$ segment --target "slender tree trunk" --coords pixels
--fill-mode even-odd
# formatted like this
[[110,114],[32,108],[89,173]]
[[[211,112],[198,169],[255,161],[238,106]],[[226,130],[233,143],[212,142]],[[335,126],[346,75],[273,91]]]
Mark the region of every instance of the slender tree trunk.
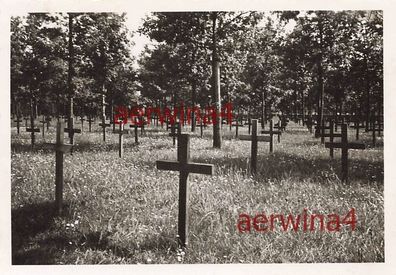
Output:
[[267,119],[266,112],[266,92],[264,89],[261,94],[261,125],[262,129],[265,129],[265,124]]
[[319,29],[319,34],[320,46],[318,60],[318,87],[319,91],[318,112],[318,117],[317,121],[320,126],[323,124],[323,120],[324,102],[323,98],[324,96],[323,74],[322,62],[323,46],[322,48],[323,40],[322,42],[323,36],[323,28],[321,20],[320,19],[318,23]]
[[73,126],[72,124],[73,108],[73,97],[74,93],[72,85],[72,80],[74,71],[73,70],[73,59],[74,55],[73,48],[73,17],[71,13],[69,13],[69,34],[68,49],[69,53],[68,60],[68,83],[69,103],[68,114],[68,118],[69,138],[72,134],[71,130]]
[[219,123],[219,117],[221,109],[220,81],[220,63],[218,59],[217,50],[217,38],[216,31],[217,12],[212,12],[212,20],[213,24],[212,29],[212,41],[213,45],[212,58],[212,68],[213,88],[213,92],[216,106],[215,110],[216,114],[215,119],[213,122],[213,148],[221,148],[222,141],[221,138],[221,129]]
[[370,119],[370,84],[369,79],[368,60],[366,54],[365,57],[365,74],[366,78],[365,85],[365,90],[366,96],[365,94],[366,100],[366,122],[365,129],[366,133],[369,129]]
[[192,105],[191,122],[191,132],[195,132],[196,124],[196,120],[195,122],[196,117],[195,114],[196,96],[196,89],[197,85],[196,84],[196,80],[194,79],[192,83]]

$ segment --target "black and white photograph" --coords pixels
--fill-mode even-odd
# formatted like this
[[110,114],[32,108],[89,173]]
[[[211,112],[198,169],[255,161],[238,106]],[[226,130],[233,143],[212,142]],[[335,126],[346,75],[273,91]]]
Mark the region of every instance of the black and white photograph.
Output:
[[[127,8],[88,10],[56,8],[56,2],[48,9],[8,11],[8,29],[2,37],[2,45],[8,44],[9,67],[2,71],[8,79],[1,116],[5,123],[9,161],[1,164],[10,170],[3,196],[9,198],[7,223],[9,228],[9,269],[25,266],[122,266],[133,273],[133,267],[196,267],[200,264],[238,268],[269,266],[282,268],[283,264],[334,264],[373,264],[383,270],[389,262],[385,260],[385,248],[393,231],[385,229],[386,205],[393,196],[386,194],[384,166],[384,151],[392,137],[392,120],[385,119],[386,91],[384,66],[384,31],[393,32],[389,23],[384,29],[384,16],[392,15],[382,8],[318,8],[314,5],[280,9],[257,7],[188,9],[188,5],[178,9],[156,7],[134,10],[132,4]],[[358,265],[361,274],[375,272]],[[386,162],[387,169],[394,164]]]

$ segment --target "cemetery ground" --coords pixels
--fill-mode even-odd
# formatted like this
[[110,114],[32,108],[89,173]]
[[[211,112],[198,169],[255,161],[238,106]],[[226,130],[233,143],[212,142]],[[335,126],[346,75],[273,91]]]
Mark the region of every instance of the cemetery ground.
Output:
[[[250,142],[232,139],[228,126],[223,127],[224,140],[222,149],[212,149],[211,128],[207,129],[203,139],[199,135],[199,128],[190,140],[191,160],[195,162],[215,164],[214,176],[189,174],[189,244],[185,255],[178,250],[176,238],[177,232],[179,172],[156,170],[156,160],[176,160],[177,147],[172,145],[172,139],[165,130],[147,132],[146,136],[139,137],[139,144],[135,146],[133,133],[124,136],[124,157],[118,157],[118,135],[108,132],[104,144],[98,125],[91,134],[85,129],[83,134],[76,135],[73,153],[64,155],[64,193],[65,209],[61,216],[54,215],[55,152],[44,148],[41,134],[37,135],[35,148],[31,150],[29,134],[22,129],[20,135],[12,128],[11,160],[12,256],[13,264],[104,264],[171,263],[237,263],[384,262],[384,215],[383,144],[380,140],[375,148],[370,147],[371,135],[362,131],[361,140],[368,144],[367,150],[350,150],[349,155],[349,183],[342,183],[339,178],[341,173],[341,151],[335,148],[333,160],[329,156],[329,150],[304,127],[290,122],[288,129],[282,135],[280,144],[274,137],[274,152],[269,154],[268,143],[258,143],[257,175],[250,175]],[[342,226],[339,232],[320,231],[318,225],[315,231],[284,231],[277,229],[272,232],[260,232],[240,233],[237,228],[238,214],[247,213],[253,215],[261,213],[301,214],[304,208],[310,213],[337,214],[344,216],[352,208],[356,210],[357,223],[354,231],[348,226]],[[45,138],[46,142],[55,142],[55,128],[51,127]],[[354,141],[354,130],[349,128],[349,140]],[[239,129],[240,133],[247,134],[247,126]],[[182,132],[190,132],[188,127]]]

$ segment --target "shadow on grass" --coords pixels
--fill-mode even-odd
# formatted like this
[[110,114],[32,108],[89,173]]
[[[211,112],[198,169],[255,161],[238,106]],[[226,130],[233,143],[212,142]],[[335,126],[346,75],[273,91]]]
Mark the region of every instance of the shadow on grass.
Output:
[[[291,178],[298,180],[310,179],[322,182],[329,180],[337,180],[341,174],[341,164],[340,157],[336,155],[334,159],[326,158],[306,158],[281,152],[275,152],[273,153],[259,154],[257,158],[257,177],[261,179],[274,180],[279,180],[287,178]],[[383,182],[383,171],[384,167],[382,161],[370,161],[355,159],[349,159],[348,163],[349,167],[348,174],[350,180],[359,180],[365,183],[369,183],[374,181],[379,182]],[[245,171],[250,169],[250,154],[243,158],[239,157],[235,158],[222,158],[214,159],[202,158],[194,159],[193,162],[213,163],[217,167],[227,172],[231,170],[240,170]]]
[[172,239],[171,237],[164,234],[154,237],[148,237],[142,242],[138,244],[129,242],[125,243],[115,242],[111,240],[111,233],[107,231],[102,232],[98,231],[93,232],[89,232],[88,234],[84,234],[80,239],[78,245],[81,250],[85,250],[89,249],[103,251],[111,251],[112,254],[118,257],[135,258],[133,259],[139,258],[139,254],[143,252],[150,251],[161,251],[164,255],[169,251],[176,251],[177,247],[176,239]]
[[[54,262],[54,256],[53,249],[59,245],[65,243],[65,241],[61,236],[55,240],[47,239],[45,242],[47,245],[36,247],[33,240],[38,234],[43,234],[50,229],[53,224],[56,213],[55,203],[51,202],[44,202],[42,203],[26,205],[16,209],[13,209],[11,213],[12,227],[12,264],[16,265],[25,264],[50,264]],[[67,215],[68,211],[68,206],[64,205],[63,215]],[[52,249],[47,248],[48,243],[51,243]]]

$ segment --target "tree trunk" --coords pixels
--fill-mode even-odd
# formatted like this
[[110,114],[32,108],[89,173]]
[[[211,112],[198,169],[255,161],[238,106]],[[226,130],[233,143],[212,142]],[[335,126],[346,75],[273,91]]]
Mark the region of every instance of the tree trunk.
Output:
[[369,76],[368,63],[367,56],[365,56],[365,72],[366,80],[365,85],[366,83],[365,91],[366,95],[366,121],[365,130],[367,133],[369,129],[370,119],[370,87]]
[[196,117],[195,114],[196,96],[196,80],[193,80],[192,85],[192,105],[191,122],[191,132],[195,132],[196,124],[196,120],[195,122]]
[[221,148],[221,129],[219,123],[219,117],[221,109],[220,81],[220,63],[218,59],[217,50],[217,43],[216,26],[217,12],[212,12],[212,20],[213,24],[212,29],[212,41],[213,45],[212,58],[212,67],[213,87],[213,91],[216,107],[215,105],[215,110],[216,114],[215,119],[213,122],[213,148]]
[[70,12],[69,15],[69,34],[68,49],[69,53],[68,60],[68,82],[69,102],[68,114],[68,118],[69,138],[72,134],[71,130],[73,126],[72,124],[73,108],[73,95],[74,93],[72,85],[73,71],[73,54],[74,56],[73,49],[73,17]]

